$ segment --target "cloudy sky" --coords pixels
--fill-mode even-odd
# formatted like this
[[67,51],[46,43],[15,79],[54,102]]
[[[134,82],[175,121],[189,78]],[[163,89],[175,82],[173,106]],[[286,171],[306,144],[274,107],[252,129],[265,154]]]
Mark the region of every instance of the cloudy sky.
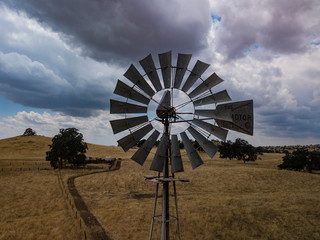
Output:
[[140,60],[150,53],[156,58],[156,54],[172,50],[173,58],[179,53],[192,53],[194,58],[211,64],[207,71],[216,73],[225,80],[221,85],[222,89],[227,89],[233,101],[254,99],[255,124],[253,137],[235,133],[229,134],[228,139],[233,140],[237,137],[244,138],[254,145],[320,144],[320,138],[320,2],[316,0],[263,0],[259,1],[245,0],[230,1],[154,0],[119,1],[111,0],[48,0],[44,1],[32,0],[5,0],[0,3],[0,139],[21,135],[25,129],[31,127],[40,135],[53,137],[61,128],[76,127],[83,133],[86,141],[99,144],[115,145],[118,138],[111,131],[109,121],[117,117],[109,115],[109,100],[114,97],[113,92],[117,79],[124,80],[123,75],[131,63],[138,65]]

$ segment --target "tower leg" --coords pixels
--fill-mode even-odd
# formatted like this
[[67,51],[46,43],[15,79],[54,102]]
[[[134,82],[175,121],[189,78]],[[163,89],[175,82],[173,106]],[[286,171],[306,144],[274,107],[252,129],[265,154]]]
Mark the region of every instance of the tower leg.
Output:
[[175,181],[173,181],[174,195],[175,198],[176,212],[177,225],[179,236],[179,240],[181,240],[181,233],[180,222],[178,210],[178,203],[177,194]]
[[163,192],[162,211],[162,225],[161,240],[169,240],[169,183],[167,182],[166,181],[163,185]]
[[151,240],[152,236],[153,227],[154,223],[155,214],[156,212],[156,208],[158,196],[158,191],[159,185],[157,182],[156,186],[155,195],[154,205],[152,219],[150,231],[149,236],[149,240]]

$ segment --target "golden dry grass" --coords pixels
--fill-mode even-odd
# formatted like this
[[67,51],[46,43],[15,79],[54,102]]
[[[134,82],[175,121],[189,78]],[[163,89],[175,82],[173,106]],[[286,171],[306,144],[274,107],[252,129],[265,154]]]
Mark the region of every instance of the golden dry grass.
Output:
[[19,171],[7,171],[1,172],[1,187],[0,202],[1,206],[0,225],[0,239],[6,240],[10,239],[14,240],[23,239],[41,239],[45,240],[50,239],[80,239],[80,232],[78,227],[72,216],[70,211],[59,187],[58,180],[55,172],[51,170],[49,171]]
[[25,136],[0,140],[0,203],[1,207],[0,224],[0,239],[6,240],[10,239],[14,240],[25,239],[41,239],[45,240],[50,239],[81,239],[80,230],[71,213],[64,198],[58,182],[57,173],[51,169],[48,163],[44,161],[46,151],[48,151],[48,145],[52,139],[41,136]]
[[[261,160],[245,164],[235,160],[229,161],[216,157],[212,160],[203,155],[205,164],[193,171],[184,153],[185,172],[176,175],[180,177],[188,177],[191,183],[177,183],[182,235],[184,239],[320,239],[320,175],[297,172],[277,170],[277,166],[281,161],[282,154],[264,154]],[[0,229],[0,239],[81,239],[80,230],[64,198],[58,183],[57,173],[53,170],[38,170],[38,168],[49,168],[48,163],[44,161],[50,138],[34,136],[0,140],[0,202],[1,206]],[[155,184],[143,181],[143,176],[153,174],[149,169],[152,154],[143,167],[129,159],[136,149],[132,149],[125,153],[119,148],[94,145],[89,145],[88,155],[96,157],[110,156],[124,159],[120,170],[79,177],[75,181],[77,187],[91,211],[114,239],[148,239],[154,198]],[[70,176],[79,174],[89,170],[62,170],[64,181]],[[159,223],[155,222],[154,239],[159,239]],[[172,234],[176,231],[175,224],[171,224],[172,239],[179,239]]]
[[[301,239],[320,239],[320,207],[319,203],[320,195],[320,176],[300,172],[278,171],[276,167],[281,161],[282,154],[265,154],[260,161],[244,164],[239,161],[232,161],[215,158],[211,160],[203,156],[206,164],[195,170],[190,170],[190,165],[185,158],[185,172],[178,175],[178,177],[187,177],[192,181],[189,183],[177,183],[182,235],[183,239]],[[124,160],[120,171],[98,174],[76,179],[76,185],[91,210],[114,239],[147,239],[149,232],[152,214],[155,184],[143,181],[143,176],[152,173],[148,170],[150,159],[143,168],[131,160]],[[159,239],[160,224],[156,222],[155,226],[154,239]],[[176,225],[171,223],[172,239],[178,239],[176,235]],[[157,208],[161,210],[160,203]]]

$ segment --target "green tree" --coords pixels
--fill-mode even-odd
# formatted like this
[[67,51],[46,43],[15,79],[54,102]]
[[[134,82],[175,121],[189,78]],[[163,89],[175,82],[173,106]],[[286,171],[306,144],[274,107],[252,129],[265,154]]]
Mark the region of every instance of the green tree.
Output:
[[221,142],[221,143],[218,148],[219,148],[220,156],[220,158],[229,158],[230,161],[234,156],[232,147],[232,143],[229,139],[227,142]]
[[309,153],[309,164],[307,164],[307,168],[309,172],[312,172],[312,170],[320,170],[320,152],[318,151],[313,151]]
[[60,129],[59,134],[53,137],[51,146],[49,144],[50,151],[46,152],[46,160],[50,162],[51,166],[55,168],[61,168],[65,167],[67,163],[72,165],[74,167],[78,167],[85,164],[85,158],[86,158],[85,154],[87,149],[88,149],[87,145],[83,140],[83,135],[77,131],[79,130],[75,128],[69,128],[65,129]]
[[229,158],[230,160],[234,158],[241,160],[245,163],[248,161],[254,161],[258,158],[257,157],[258,154],[262,155],[261,149],[256,148],[250,144],[245,140],[238,138],[237,138],[233,144],[230,140],[226,142],[222,142],[219,147],[220,157],[223,158]]
[[311,152],[305,149],[299,149],[290,153],[285,153],[287,154],[283,157],[283,161],[279,166],[278,164],[279,169],[301,170],[305,169],[311,173],[314,170],[319,170],[320,168],[320,152],[315,151]]
[[258,155],[263,155],[264,150],[265,151],[263,147],[260,146],[255,149]]
[[245,140],[243,139],[237,138],[235,142],[232,145],[234,155],[238,160],[242,160],[245,164],[248,161],[255,161],[257,158],[257,153],[254,147]]
[[31,136],[36,135],[36,132],[30,128],[27,128],[23,134],[23,136]]

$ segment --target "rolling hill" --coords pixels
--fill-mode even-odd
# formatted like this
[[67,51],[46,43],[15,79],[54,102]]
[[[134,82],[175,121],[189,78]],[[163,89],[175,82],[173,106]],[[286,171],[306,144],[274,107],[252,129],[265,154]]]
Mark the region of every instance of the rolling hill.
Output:
[[[46,153],[49,149],[48,145],[52,143],[50,137],[35,135],[37,136],[18,136],[10,138],[2,139],[0,141],[0,159],[45,159]],[[107,156],[116,157],[126,155],[121,148],[114,146],[106,146],[88,143],[87,142],[88,148],[86,155],[89,156],[103,158]],[[128,153],[128,157],[131,157],[132,153]]]

